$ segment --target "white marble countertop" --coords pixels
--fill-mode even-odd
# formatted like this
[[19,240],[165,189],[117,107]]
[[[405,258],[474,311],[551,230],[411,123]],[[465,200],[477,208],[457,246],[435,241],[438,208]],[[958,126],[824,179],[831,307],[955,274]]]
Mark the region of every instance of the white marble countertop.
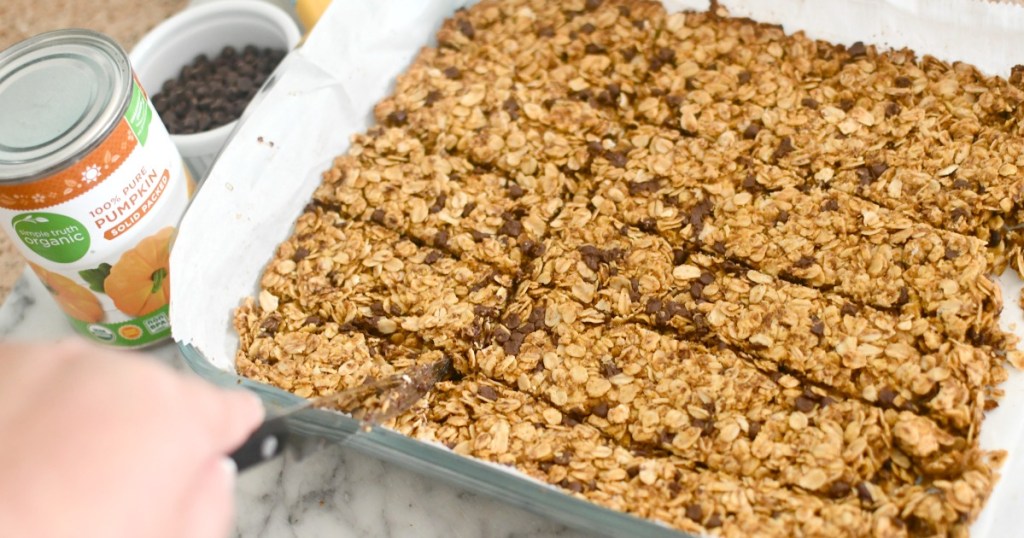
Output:
[[[243,473],[237,484],[237,537],[423,537],[551,537],[578,538],[584,535],[532,514],[390,465],[340,446],[330,446],[298,461],[289,455]],[[55,341],[73,334],[63,315],[35,277],[26,272],[19,280],[0,310],[0,338],[25,341]],[[166,343],[145,351],[152,357],[183,371],[188,370],[174,343]]]

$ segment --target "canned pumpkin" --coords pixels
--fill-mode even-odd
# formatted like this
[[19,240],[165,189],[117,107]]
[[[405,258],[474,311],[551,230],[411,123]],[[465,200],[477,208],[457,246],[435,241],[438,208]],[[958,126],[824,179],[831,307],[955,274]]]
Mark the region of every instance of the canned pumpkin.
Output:
[[168,338],[169,248],[173,232],[187,206],[193,186],[175,146],[134,75],[124,50],[107,36],[87,30],[62,30],[33,37],[0,53],[0,223],[79,333],[99,342],[120,347],[140,347]]

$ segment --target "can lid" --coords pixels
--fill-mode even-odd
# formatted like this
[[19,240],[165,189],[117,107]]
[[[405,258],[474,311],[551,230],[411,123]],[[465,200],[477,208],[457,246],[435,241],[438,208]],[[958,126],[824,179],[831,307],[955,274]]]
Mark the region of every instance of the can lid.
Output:
[[0,182],[30,180],[49,175],[75,161],[99,143],[124,113],[131,87],[131,71],[125,51],[109,37],[89,30],[71,29],[44,33],[19,43],[0,53]]

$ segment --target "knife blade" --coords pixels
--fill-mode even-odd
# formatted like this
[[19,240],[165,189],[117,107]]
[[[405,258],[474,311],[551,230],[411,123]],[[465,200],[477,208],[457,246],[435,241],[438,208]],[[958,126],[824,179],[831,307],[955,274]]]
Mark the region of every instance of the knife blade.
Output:
[[[308,409],[323,409],[344,412],[361,421],[361,427],[357,433],[368,431],[374,426],[380,425],[410,409],[438,382],[451,378],[455,373],[451,359],[446,356],[440,360],[410,367],[400,372],[378,379],[368,379],[359,385],[303,402],[291,408],[267,417],[259,427],[230,456],[239,472],[272,459],[281,454],[288,445],[295,444],[295,434],[289,426],[289,419],[298,413]],[[321,442],[316,447],[326,444]]]

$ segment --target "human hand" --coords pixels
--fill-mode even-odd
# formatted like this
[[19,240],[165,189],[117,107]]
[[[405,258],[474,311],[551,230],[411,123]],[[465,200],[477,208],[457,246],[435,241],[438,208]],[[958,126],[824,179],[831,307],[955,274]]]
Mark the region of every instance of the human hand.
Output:
[[56,345],[0,344],[0,536],[161,538],[166,537],[221,538],[228,533],[233,521],[234,472],[225,456],[242,443],[263,419],[264,410],[256,397],[243,391],[224,391],[200,380],[178,374],[151,359],[136,354],[106,350],[76,341]]

